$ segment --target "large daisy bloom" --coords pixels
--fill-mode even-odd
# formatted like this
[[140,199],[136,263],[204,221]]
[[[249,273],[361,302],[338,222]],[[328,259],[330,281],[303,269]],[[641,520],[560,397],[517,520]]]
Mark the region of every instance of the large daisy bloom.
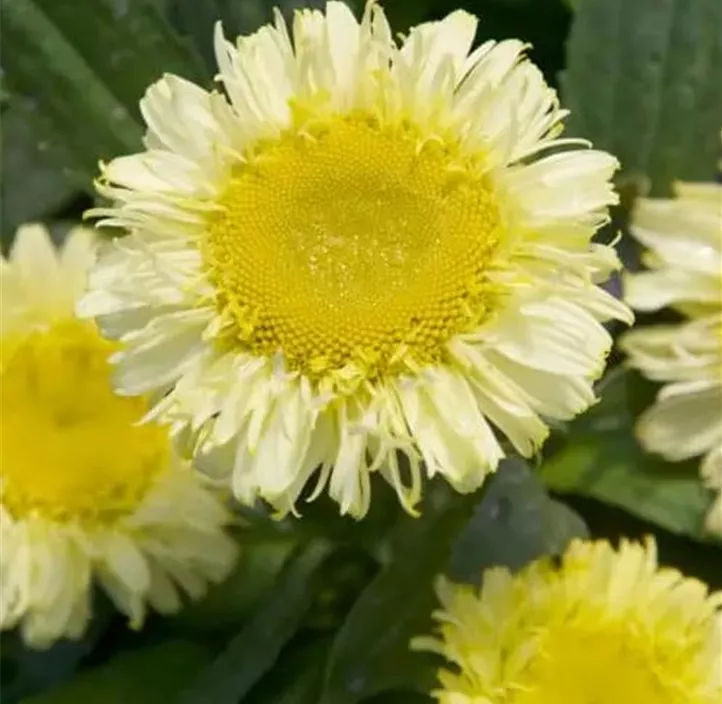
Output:
[[370,476],[376,472],[391,484],[408,511],[420,500],[422,475],[442,474],[458,491],[474,491],[505,455],[500,435],[525,457],[534,453],[548,434],[546,419],[570,419],[594,401],[591,383],[601,372],[612,340],[599,321],[632,318],[628,308],[595,285],[619,265],[612,247],[589,242],[617,198],[609,180],[618,163],[610,155],[558,137],[565,113],[518,41],[487,42],[469,54],[478,21],[464,11],[416,28],[397,46],[380,6],[370,2],[359,24],[345,4],[329,1],[325,11],[297,11],[290,34],[282,18],[232,45],[216,27],[215,48],[223,91],[209,93],[175,76],[167,76],[149,88],[140,106],[148,125],[144,153],[116,159],[104,167],[98,188],[113,204],[94,212],[130,232],[104,254],[81,306],[82,315],[97,316],[105,333],[125,343],[118,355],[117,388],[127,395],[161,389],[165,395],[155,410],[204,469],[231,478],[235,494],[245,503],[261,497],[285,514],[314,474],[313,497],[326,488],[344,513],[363,517],[370,503]]
[[93,324],[74,317],[74,305],[84,286],[96,249],[93,232],[82,229],[72,231],[58,253],[41,226],[20,228],[8,260],[1,258],[0,412],[0,629],[19,627],[27,644],[42,649],[61,637],[80,638],[90,617],[93,582],[101,586],[134,627],[141,626],[148,606],[165,613],[179,609],[182,591],[193,598],[203,595],[207,583],[223,580],[235,561],[235,544],[223,529],[231,516],[219,500],[184,463],[173,456],[167,429],[153,423],[139,424],[149,405],[140,397],[122,398],[113,394],[108,357],[118,346],[102,338]]
[[649,378],[663,384],[655,403],[641,415],[637,427],[637,434],[643,446],[673,462],[701,456],[701,474],[707,485],[720,492],[708,514],[707,527],[722,536],[722,186],[713,183],[701,184],[680,183],[675,199],[642,199],[637,206],[632,222],[632,233],[647,248],[643,261],[649,270],[625,276],[625,299],[639,311],[654,311],[669,306],[682,315],[682,322],[644,327],[629,332],[621,339],[621,346],[629,356],[629,363]]
[[583,704],[718,704],[722,699],[722,592],[709,594],[706,585],[673,569],[658,567],[654,543],[623,543],[617,551],[607,542],[574,541],[557,567],[550,558],[535,562],[516,575],[501,567],[485,571],[481,589],[440,579],[436,588],[442,607],[433,615],[439,626],[436,635],[415,639],[411,646],[440,653],[450,664],[439,672],[440,688],[431,694],[442,704]]

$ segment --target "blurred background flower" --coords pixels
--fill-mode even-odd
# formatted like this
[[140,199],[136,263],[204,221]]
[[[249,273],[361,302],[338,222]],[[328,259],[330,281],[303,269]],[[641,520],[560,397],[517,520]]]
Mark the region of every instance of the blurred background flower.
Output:
[[74,229],[57,253],[42,225],[28,225],[19,230],[8,259],[3,258],[0,281],[2,293],[0,352],[1,427],[0,532],[0,625],[4,630],[19,625],[24,639],[31,647],[46,647],[62,637],[81,638],[92,614],[92,585],[97,581],[136,629],[142,625],[148,605],[167,614],[178,610],[182,603],[179,590],[196,599],[204,594],[208,582],[219,582],[229,574],[235,560],[236,544],[223,532],[232,517],[219,498],[173,454],[165,427],[139,423],[149,409],[143,399],[116,397],[111,388],[109,357],[118,347],[102,338],[93,324],[75,318],[74,307],[95,257],[96,239],[91,230]]
[[[713,183],[703,184],[679,183],[676,199],[639,199],[632,221],[632,233],[647,249],[642,258],[649,271],[628,275],[625,281],[625,299],[638,311],[656,311],[668,306],[683,316],[682,322],[642,327],[623,335],[620,344],[629,357],[629,363],[654,381],[664,383],[654,404],[641,415],[637,427],[638,437],[647,451],[658,453],[673,462],[702,456],[700,471],[705,482],[714,489],[722,491],[722,186]],[[707,516],[709,530],[722,534],[722,498],[718,495]]]

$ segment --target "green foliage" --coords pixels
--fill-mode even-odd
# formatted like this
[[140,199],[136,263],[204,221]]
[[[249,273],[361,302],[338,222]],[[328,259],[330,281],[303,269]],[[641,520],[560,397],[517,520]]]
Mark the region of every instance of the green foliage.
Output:
[[63,165],[62,156],[50,151],[46,143],[38,141],[30,123],[25,104],[18,100],[2,112],[2,161],[0,165],[0,188],[2,202],[0,232],[5,245],[19,225],[52,214],[62,208],[72,197],[76,190],[85,188],[85,181]]
[[310,544],[291,561],[285,570],[278,585],[261,605],[248,623],[227,645],[221,654],[199,678],[181,699],[182,704],[234,704],[249,692],[254,684],[273,664],[285,644],[295,633],[312,602],[314,573],[330,552],[330,545],[322,542]]
[[618,368],[609,375],[602,390],[602,400],[598,405],[572,423],[565,444],[542,464],[541,475],[550,488],[563,493],[573,492],[613,504],[673,532],[687,535],[702,540],[712,539],[704,531],[704,519],[712,500],[711,492],[702,486],[697,473],[698,459],[673,465],[644,452],[634,437],[634,425],[640,399],[651,398],[643,383],[635,373]]
[[621,160],[623,174],[632,179],[650,183],[652,194],[667,194],[672,181],[679,178],[709,180],[713,177],[719,152],[719,134],[722,122],[722,3],[716,0],[579,0],[567,47],[567,66],[563,81],[563,95],[566,106],[571,110],[569,129],[571,134],[591,140],[595,146],[611,152]]
[[11,94],[18,96],[33,116],[33,124],[42,142],[61,153],[67,166],[82,173],[88,182],[96,175],[98,161],[138,150],[141,145],[142,130],[137,103],[148,85],[166,71],[197,79],[203,75],[199,64],[168,25],[150,0],[139,0],[124,3],[100,0],[80,4],[66,0],[12,0],[2,4],[3,49],[2,62]]
[[156,646],[118,654],[105,665],[90,669],[65,685],[46,694],[24,700],[23,704],[167,704],[210,658],[210,650],[203,645],[185,640],[172,640]]
[[461,498],[445,486],[435,485],[427,494],[420,518],[403,517],[389,536],[387,564],[361,594],[340,630],[330,655],[322,704],[349,704],[385,690],[410,688],[425,693],[434,685],[437,662],[431,655],[410,651],[408,645],[412,637],[429,632],[431,625],[430,615],[436,603],[432,583],[438,574],[446,572],[458,580],[478,582],[485,567],[502,564],[516,569],[539,555],[560,552],[571,538],[586,534],[583,522],[568,509],[561,509],[546,496],[541,486],[521,462],[506,461],[481,492]]

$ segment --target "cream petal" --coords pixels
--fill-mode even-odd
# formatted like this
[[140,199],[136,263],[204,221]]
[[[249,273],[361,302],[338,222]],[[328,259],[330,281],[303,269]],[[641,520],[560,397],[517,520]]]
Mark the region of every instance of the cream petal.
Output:
[[466,434],[464,422],[456,405],[450,407],[442,386],[448,381],[450,373],[440,369],[435,380],[398,386],[399,398],[410,430],[419,448],[430,476],[438,472],[442,474],[460,491],[471,491],[480,486],[487,474],[495,469],[500,459],[504,456],[497,440],[483,417],[476,411],[476,423],[473,434]]
[[476,17],[462,10],[456,10],[441,20],[422,24],[411,29],[398,54],[403,61],[419,67],[419,90],[428,90],[445,61],[450,60],[455,74],[459,76],[474,38],[478,21]]
[[541,371],[585,377],[596,377],[601,373],[606,356],[612,344],[611,336],[585,311],[569,301],[551,299],[543,302],[530,303],[519,310],[506,311],[489,331],[480,331],[480,338],[486,338],[488,347],[495,349],[512,360]]
[[351,432],[349,419],[343,405],[339,413],[338,425],[339,427],[338,448],[331,473],[328,490],[330,496],[339,503],[341,515],[348,514],[357,517],[363,516],[367,513],[370,503],[370,481],[365,462],[366,450],[366,441],[363,434]]
[[531,408],[544,417],[560,420],[570,420],[593,404],[596,399],[591,383],[587,379],[564,374],[555,374],[531,368],[522,363],[514,361],[494,350],[488,350],[483,353],[491,366],[515,384]]
[[328,2],[326,6],[326,42],[330,60],[335,76],[335,88],[345,94],[353,93],[357,78],[359,45],[360,39],[360,28],[349,7],[344,2]]
[[528,229],[542,227],[549,222],[567,220],[584,224],[594,229],[606,220],[606,208],[619,201],[610,179],[618,165],[617,159],[604,152],[589,149],[567,151],[541,158],[532,164],[508,169],[502,177],[502,183],[512,216],[513,226]]
[[114,377],[116,388],[123,394],[136,395],[160,388],[182,376],[203,358],[210,356],[208,345],[202,339],[202,330],[208,323],[208,317],[205,311],[183,311],[156,318],[140,332],[126,335],[124,339],[126,346],[114,355],[111,361],[118,363]]
[[168,74],[149,87],[140,103],[140,109],[148,128],[144,143],[150,151],[163,149],[196,160],[202,160],[206,168],[214,169],[222,167],[222,157],[234,148],[231,127],[231,114],[225,101],[190,82],[177,76]]
[[61,274],[65,282],[63,287],[67,294],[69,301],[69,310],[73,308],[75,302],[85,291],[87,285],[88,271],[95,262],[97,257],[97,239],[95,234],[92,230],[85,228],[74,228],[69,232],[60,252],[60,266]]
[[659,453],[669,460],[678,461],[703,454],[720,442],[722,435],[722,387],[718,386],[692,393],[672,396],[656,403],[644,412],[639,421],[637,428],[638,437],[648,451]]
[[216,178],[199,164],[182,155],[165,151],[154,150],[143,153],[116,158],[104,167],[103,176],[108,182],[132,191],[137,191],[172,194],[177,200],[185,197],[210,198],[219,195],[220,184],[215,183]]
[[[21,305],[25,311],[33,311],[38,317],[53,318],[59,314],[66,316],[71,314],[72,307],[68,308],[68,296],[64,293],[62,273],[57,253],[46,229],[40,225],[25,225],[18,228],[9,256],[10,270],[4,267],[3,276],[3,295],[10,295],[10,305]],[[42,286],[35,285],[37,281],[43,281]],[[6,301],[3,307],[7,310],[9,306]]]
[[624,297],[626,302],[634,308],[641,311],[653,311],[680,302],[690,302],[717,303],[720,298],[720,288],[719,277],[706,276],[692,270],[667,268],[661,270],[625,275],[624,280]]

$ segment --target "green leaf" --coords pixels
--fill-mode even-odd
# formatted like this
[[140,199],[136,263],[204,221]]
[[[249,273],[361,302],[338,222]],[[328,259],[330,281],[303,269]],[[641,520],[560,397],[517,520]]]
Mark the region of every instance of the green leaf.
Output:
[[514,570],[521,568],[530,561],[546,554],[560,554],[572,538],[588,536],[584,522],[573,510],[548,496],[540,480],[530,473],[523,460],[507,460],[489,485],[483,500],[462,532],[456,538],[446,572],[453,580],[479,584],[483,570],[495,565],[502,565]]
[[330,544],[319,541],[309,545],[292,559],[282,574],[278,585],[269,595],[266,601],[259,607],[250,621],[229,643],[223,652],[199,677],[180,699],[183,704],[236,704],[273,665],[282,649],[298,630],[313,600],[314,574],[330,552]]
[[2,159],[0,165],[0,198],[2,202],[1,221],[2,242],[5,247],[9,245],[16,229],[21,224],[46,218],[55,212],[78,192],[86,187],[86,183],[75,174],[63,166],[58,154],[50,151],[46,144],[38,141],[29,123],[29,117],[21,101],[10,99],[10,106],[2,112]]
[[607,376],[602,391],[600,403],[571,424],[568,437],[562,447],[545,460],[541,467],[541,476],[550,488],[561,493],[576,493],[618,506],[641,518],[661,526],[672,532],[704,540],[713,539],[704,530],[704,519],[712,500],[712,493],[704,488],[697,476],[698,459],[683,463],[671,464],[644,452],[634,437],[635,414],[639,409],[641,399],[648,400],[649,394],[636,373],[618,368]]
[[183,46],[150,0],[139,0],[123,3],[106,0],[9,0],[2,4],[3,49],[1,61],[9,87],[26,102],[33,114],[33,125],[40,141],[62,151],[66,164],[90,177],[95,175],[98,161],[140,149],[142,132],[137,105],[148,85],[164,72],[175,72],[190,78],[198,78],[202,73],[198,60]]
[[167,704],[211,657],[207,647],[189,641],[177,640],[166,642],[157,646],[116,655],[107,664],[88,670],[60,687],[35,697],[23,700],[23,704]]
[[339,632],[330,657],[322,704],[348,704],[387,690],[412,689],[424,694],[434,687],[438,660],[430,654],[411,651],[408,644],[414,636],[428,633],[431,627],[431,613],[436,604],[432,583],[437,574],[445,571],[457,579],[478,581],[484,568],[499,564],[517,568],[541,554],[563,550],[562,532],[567,531],[566,539],[585,530],[581,521],[571,521],[566,507],[561,511],[549,501],[541,485],[520,461],[510,460],[503,463],[496,475],[489,480],[484,491],[465,496],[459,495],[444,485],[433,484],[425,496],[421,518],[404,517],[390,538],[390,556],[386,565],[360,596]]
[[616,155],[622,163],[623,176],[650,181],[652,195],[666,195],[672,181],[679,178],[709,180],[713,178],[719,151],[719,137],[722,119],[722,3],[717,0],[583,0],[577,6],[567,47],[567,69],[562,82],[565,104],[571,111],[569,130],[572,135],[590,139],[595,145]]
[[336,639],[329,662],[321,704],[343,704],[356,701],[386,689],[403,687],[420,672],[431,674],[420,686],[432,685],[436,659],[425,653],[411,652],[408,646],[411,638],[427,630],[429,617],[434,605],[433,578],[444,569],[455,537],[469,519],[475,505],[480,499],[480,493],[464,496],[455,495],[451,489],[441,483],[429,487],[422,505],[420,518],[404,517],[390,537],[392,553],[386,566],[362,593],[351,610]]

